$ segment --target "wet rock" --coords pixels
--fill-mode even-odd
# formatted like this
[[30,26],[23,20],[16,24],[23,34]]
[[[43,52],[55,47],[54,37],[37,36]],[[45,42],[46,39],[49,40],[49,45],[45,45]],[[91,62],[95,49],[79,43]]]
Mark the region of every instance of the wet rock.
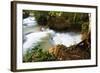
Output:
[[[56,45],[55,47],[51,48],[47,51],[50,51],[48,52],[54,55],[58,60],[73,60],[86,59],[90,59],[91,58],[90,53],[90,48],[88,48],[88,47],[90,44],[88,44],[84,41],[83,41],[80,43],[76,45],[73,45],[69,47],[63,46],[65,45]],[[83,45],[80,46],[82,47],[78,46],[82,43],[85,44]],[[85,49],[81,48],[84,46],[84,48]],[[88,45],[86,46],[85,47],[84,45]],[[87,52],[87,47],[88,49],[88,50]]]

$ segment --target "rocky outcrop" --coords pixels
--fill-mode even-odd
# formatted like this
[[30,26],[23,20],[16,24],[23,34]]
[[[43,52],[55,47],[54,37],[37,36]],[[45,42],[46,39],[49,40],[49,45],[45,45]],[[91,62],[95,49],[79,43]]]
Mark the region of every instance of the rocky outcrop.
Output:
[[91,57],[90,52],[91,54],[90,50],[91,52],[90,48],[91,48],[89,43],[88,45],[89,41],[87,44],[87,40],[83,40],[83,41],[76,45],[73,45],[69,47],[67,47],[63,45],[58,45],[54,47],[49,49],[49,53],[53,54],[57,59],[58,60],[73,60],[86,59],[90,59]]
[[70,21],[68,20],[63,16],[51,16],[50,18],[49,16],[48,23],[49,28],[50,28],[57,31],[64,31],[68,29],[71,25]]

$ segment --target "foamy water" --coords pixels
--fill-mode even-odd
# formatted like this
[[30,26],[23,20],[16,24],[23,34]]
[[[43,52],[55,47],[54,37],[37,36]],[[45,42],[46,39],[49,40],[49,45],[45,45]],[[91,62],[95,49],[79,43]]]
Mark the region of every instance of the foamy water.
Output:
[[53,37],[54,43],[55,45],[60,44],[62,44],[66,46],[67,47],[69,47],[70,46],[78,43],[81,42],[81,34],[76,34],[73,32],[68,32],[66,33],[55,33],[57,34]]
[[[78,43],[81,42],[81,34],[80,33],[70,32],[62,33],[56,32],[50,29],[45,29],[47,30],[42,31],[32,32],[32,31],[36,30],[35,29],[35,27],[34,28],[28,27],[29,26],[33,26],[32,27],[34,26],[38,26],[35,21],[35,19],[32,19],[34,20],[31,19],[30,17],[29,20],[27,19],[26,18],[26,22],[24,19],[25,22],[23,23],[27,23],[27,25],[27,27],[24,28],[24,30],[28,28],[28,31],[32,30],[31,31],[31,33],[30,33],[26,35],[24,35],[26,41],[23,43],[23,51],[24,53],[29,49],[35,46],[40,42],[45,42],[41,44],[44,46],[48,46],[49,48],[53,43],[53,45],[62,44],[66,46],[67,47],[69,47],[70,46]],[[33,20],[32,21],[29,21],[30,20],[30,19]],[[26,30],[24,33],[27,32],[28,33]],[[31,22],[34,21],[33,22],[33,23]]]

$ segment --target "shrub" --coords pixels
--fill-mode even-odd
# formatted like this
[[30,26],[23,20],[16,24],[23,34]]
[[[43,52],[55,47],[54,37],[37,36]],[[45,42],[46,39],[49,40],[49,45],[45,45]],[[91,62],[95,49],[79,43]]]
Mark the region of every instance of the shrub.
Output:
[[41,45],[36,45],[34,48],[27,50],[26,54],[23,56],[23,62],[33,62],[46,61],[53,61],[57,59],[51,54],[47,51],[43,51],[43,48],[42,50]]

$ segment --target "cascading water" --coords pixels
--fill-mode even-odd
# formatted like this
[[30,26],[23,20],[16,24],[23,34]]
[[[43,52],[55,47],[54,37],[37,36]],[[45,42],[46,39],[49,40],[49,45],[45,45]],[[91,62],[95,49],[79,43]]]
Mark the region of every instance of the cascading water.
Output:
[[40,30],[40,26],[36,24],[38,23],[36,22],[34,17],[29,17],[25,19],[23,19],[23,23],[24,29],[23,27],[24,33],[23,31],[24,35],[23,34],[24,39],[22,40],[25,40],[23,44],[23,53],[24,53],[29,49],[33,47],[39,43],[40,42],[45,42],[44,45],[44,46],[48,46],[49,47],[53,45],[62,44],[66,46],[67,47],[69,47],[70,46],[78,43],[81,42],[81,34],[80,33],[70,32],[61,33],[59,32],[55,32],[55,31],[48,28],[46,28],[46,29],[42,31]]

